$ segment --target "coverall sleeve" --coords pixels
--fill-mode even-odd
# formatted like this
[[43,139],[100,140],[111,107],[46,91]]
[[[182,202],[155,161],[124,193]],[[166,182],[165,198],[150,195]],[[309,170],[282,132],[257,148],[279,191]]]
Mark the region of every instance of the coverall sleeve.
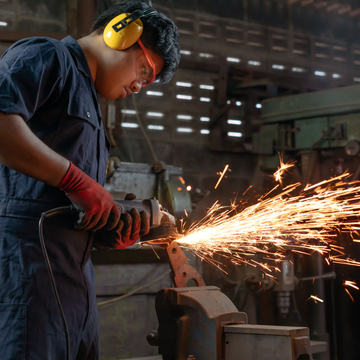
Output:
[[60,54],[57,50],[55,45],[48,39],[44,38],[29,38],[20,41],[11,46],[3,55],[0,61],[0,111],[9,114],[18,114],[26,121],[30,119],[36,111],[41,106],[52,97],[56,97],[59,92],[63,82],[62,71],[62,63],[60,58]]

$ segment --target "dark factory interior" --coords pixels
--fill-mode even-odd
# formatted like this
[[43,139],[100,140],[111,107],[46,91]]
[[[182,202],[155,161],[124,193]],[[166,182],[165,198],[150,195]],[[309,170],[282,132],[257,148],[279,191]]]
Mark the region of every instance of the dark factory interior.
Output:
[[[92,31],[93,22],[119,0],[0,0],[0,205],[0,354],[0,360],[325,360],[360,360],[360,0],[124,0],[120,3],[143,4],[139,13],[131,7],[119,21],[120,33],[114,24],[109,33],[129,38],[130,25],[141,26],[140,34],[126,49],[111,47],[106,39],[108,29]],[[103,52],[120,58],[112,82],[123,81],[135,66],[140,74],[139,60],[124,64],[136,52],[153,73],[138,88],[113,97],[101,92],[102,76],[111,70],[95,68],[89,54],[105,59]],[[159,48],[149,49],[145,37],[149,24],[158,16],[179,36],[162,38],[168,52],[177,50],[179,61],[167,79],[162,82],[157,67],[164,61]],[[117,245],[110,245],[106,229],[112,217],[90,229],[90,203],[101,202],[101,198],[111,202],[111,214],[117,215]],[[25,140],[32,132],[46,144],[47,162],[33,158]],[[46,64],[54,49],[65,43],[72,45],[64,62]],[[51,209],[66,206],[69,214],[47,214]],[[71,60],[80,70],[67,88],[75,67],[64,63]],[[123,229],[137,233],[126,243]],[[30,165],[11,166],[18,157]],[[93,96],[83,92],[85,78]],[[145,50],[137,44],[144,37]],[[90,134],[96,133],[97,139],[91,143]],[[22,123],[10,130],[9,124]]]

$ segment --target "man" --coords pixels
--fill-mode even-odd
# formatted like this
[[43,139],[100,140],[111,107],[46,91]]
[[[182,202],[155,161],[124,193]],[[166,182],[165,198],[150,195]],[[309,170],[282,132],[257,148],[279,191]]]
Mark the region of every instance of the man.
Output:
[[75,202],[86,211],[80,230],[75,230],[73,220],[68,216],[55,217],[45,221],[44,236],[59,295],[69,330],[71,359],[87,360],[98,359],[98,324],[93,270],[89,255],[98,229],[116,232],[114,248],[124,248],[133,244],[142,232],[148,231],[147,219],[133,211],[129,214],[121,214],[110,195],[102,186],[105,181],[109,145],[102,125],[97,93],[110,100],[124,97],[149,84],[154,78],[161,83],[169,81],[178,66],[180,55],[177,27],[162,14],[154,13],[141,18],[144,29],[139,41],[125,50],[114,50],[105,43],[103,32],[107,23],[117,15],[150,8],[149,4],[139,1],[128,1],[113,6],[97,19],[89,35],[76,41],[70,37],[58,41],[47,38],[29,38],[17,42],[6,51],[0,62],[0,358],[4,360],[27,359],[31,360],[66,359],[66,345],[64,327],[53,293],[39,242],[38,222],[42,212]]

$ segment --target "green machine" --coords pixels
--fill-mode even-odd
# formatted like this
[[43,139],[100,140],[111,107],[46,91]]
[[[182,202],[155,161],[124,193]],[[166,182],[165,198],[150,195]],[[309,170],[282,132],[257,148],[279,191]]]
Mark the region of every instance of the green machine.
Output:
[[288,159],[316,151],[343,148],[347,156],[357,156],[360,152],[360,85],[351,86],[322,91],[282,97],[266,100],[262,104],[262,118],[263,124],[259,133],[253,134],[253,152],[260,155],[259,166],[261,171],[268,172],[276,170],[279,165],[279,153],[287,154]]
[[[296,160],[297,165],[286,175],[284,187],[288,183],[314,184],[337,175],[343,174],[347,169],[350,174],[349,181],[360,179],[360,85],[356,85],[322,91],[269,99],[262,103],[262,124],[259,132],[253,135],[253,152],[259,155],[258,165],[251,184],[260,193],[274,186],[272,174],[276,171],[279,165],[279,152],[284,158],[284,162]],[[327,273],[328,269],[319,254],[314,254],[310,257],[301,258],[297,256],[294,260],[294,269],[302,269],[305,278],[318,278],[314,284],[307,283],[295,296],[299,296],[301,292],[315,293],[322,299],[328,300],[321,304],[309,304],[301,313],[307,312],[306,324],[310,329],[310,334],[313,339],[331,344],[331,336],[336,336],[340,345],[343,331],[352,332],[350,319],[343,323],[349,323],[349,328],[337,327],[334,333],[330,336],[327,332],[326,304],[337,303],[341,288],[341,281],[334,279],[343,276],[341,270],[336,270],[334,274]],[[284,287],[277,291],[278,304],[291,304],[291,292]],[[331,281],[334,288],[335,298],[330,301],[324,285],[324,281]],[[330,347],[316,359],[326,360],[330,359]],[[279,285],[286,283],[285,272],[281,272],[283,279],[279,281]],[[338,242],[346,244],[348,240],[344,234],[344,238],[340,237]]]

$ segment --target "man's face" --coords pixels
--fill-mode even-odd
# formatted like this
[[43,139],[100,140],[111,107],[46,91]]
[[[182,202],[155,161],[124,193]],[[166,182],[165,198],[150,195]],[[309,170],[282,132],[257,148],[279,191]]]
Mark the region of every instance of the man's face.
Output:
[[[109,100],[122,99],[133,92],[139,92],[144,84],[141,80],[149,69],[150,65],[144,57],[144,52],[139,48],[130,48],[124,51],[117,51],[109,48],[106,52],[101,55],[101,60],[97,68],[95,83],[96,89],[100,95]],[[150,50],[148,51],[155,65],[156,75],[163,69],[164,61],[160,57]]]

